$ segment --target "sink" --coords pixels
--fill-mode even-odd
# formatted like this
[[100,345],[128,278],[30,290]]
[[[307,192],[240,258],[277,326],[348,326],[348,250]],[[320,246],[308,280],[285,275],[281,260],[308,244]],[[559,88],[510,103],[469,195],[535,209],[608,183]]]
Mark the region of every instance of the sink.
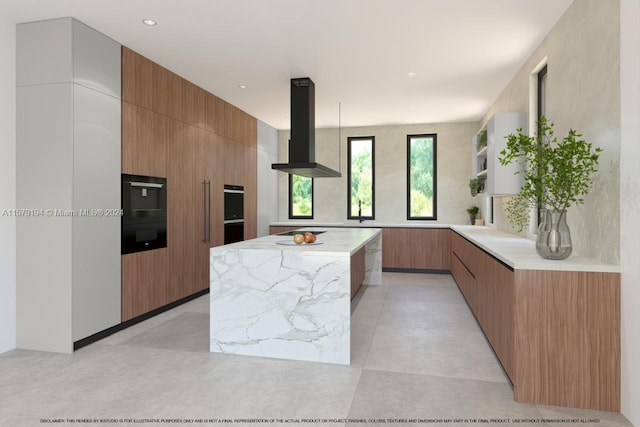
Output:
[[313,233],[311,234],[318,235],[326,232],[324,231],[306,231],[292,230],[294,231],[290,231],[276,234],[279,236],[292,236],[296,234],[302,234],[306,232]]

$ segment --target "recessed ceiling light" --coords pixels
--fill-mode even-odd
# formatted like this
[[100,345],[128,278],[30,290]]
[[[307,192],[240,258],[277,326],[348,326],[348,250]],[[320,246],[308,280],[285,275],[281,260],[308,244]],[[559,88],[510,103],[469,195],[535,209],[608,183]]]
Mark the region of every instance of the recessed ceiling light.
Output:
[[415,76],[418,74],[415,72],[410,72],[406,74],[408,75],[406,76],[411,77]]
[[238,87],[241,89],[246,89],[247,87],[247,85],[239,85]]
[[148,26],[156,26],[157,24],[157,22],[155,20],[151,19],[143,19],[143,23]]

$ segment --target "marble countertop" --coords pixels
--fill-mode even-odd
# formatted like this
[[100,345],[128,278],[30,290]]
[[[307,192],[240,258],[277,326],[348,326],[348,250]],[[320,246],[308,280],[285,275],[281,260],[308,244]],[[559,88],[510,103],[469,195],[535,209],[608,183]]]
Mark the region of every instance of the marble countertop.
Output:
[[515,269],[573,271],[608,272],[620,273],[620,265],[607,264],[597,259],[572,255],[568,259],[560,261],[554,260],[545,260],[538,255],[535,248],[535,241],[501,231],[485,226],[478,226],[432,223],[402,223],[390,224],[378,223],[373,221],[360,223],[356,222],[336,223],[318,223],[287,221],[270,223],[271,226],[298,226],[313,229],[320,227],[354,228],[367,227],[392,228],[447,228],[455,231],[507,265]]
[[270,226],[283,227],[324,227],[347,228],[444,228],[448,229],[452,226],[451,224],[419,222],[413,223],[383,223],[372,221],[365,221],[361,223],[356,220],[340,223],[325,223],[315,222],[293,221],[274,222],[269,224]]
[[537,253],[535,247],[535,241],[484,226],[452,225],[450,228],[509,266],[515,269],[532,270],[586,271],[593,272],[610,272],[617,273],[621,271],[619,265],[606,264],[597,259],[572,255],[568,259],[560,261],[543,259]]
[[341,255],[352,254],[356,252],[374,238],[382,232],[379,228],[367,228],[363,227],[347,228],[328,228],[317,225],[302,228],[303,231],[325,231],[317,236],[316,244],[286,245],[281,245],[276,242],[280,241],[289,243],[293,241],[291,236],[284,236],[272,235],[221,246],[217,248],[225,250],[230,249],[249,249],[293,251],[315,253],[320,252],[326,255]]

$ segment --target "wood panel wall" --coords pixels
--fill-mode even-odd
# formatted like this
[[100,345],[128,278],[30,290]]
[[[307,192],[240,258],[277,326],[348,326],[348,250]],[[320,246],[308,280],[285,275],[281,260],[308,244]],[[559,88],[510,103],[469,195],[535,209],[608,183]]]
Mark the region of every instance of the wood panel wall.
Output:
[[[157,305],[157,300],[138,301],[139,298],[151,298],[145,290],[150,284],[140,280],[142,268],[151,269],[153,264],[164,273],[163,280],[155,287],[164,286],[162,301],[166,304],[207,288],[209,267],[208,248],[223,244],[223,193],[224,183],[245,186],[245,239],[257,237],[257,120],[241,110],[161,66],[123,46],[122,51],[122,172],[130,174],[167,177],[168,197],[167,247],[164,256],[150,256],[147,252],[124,255],[122,263],[123,308],[122,319],[126,320],[149,311],[148,307]],[[203,217],[203,202],[202,181],[211,181],[211,241],[202,242]]]

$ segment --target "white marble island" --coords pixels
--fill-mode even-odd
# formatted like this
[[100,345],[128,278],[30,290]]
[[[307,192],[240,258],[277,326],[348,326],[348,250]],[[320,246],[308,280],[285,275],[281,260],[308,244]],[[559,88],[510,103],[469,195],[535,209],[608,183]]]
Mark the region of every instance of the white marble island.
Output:
[[364,285],[381,285],[381,230],[373,228],[344,228],[340,229],[313,227],[308,230],[325,231],[317,236],[316,244],[288,246],[277,243],[293,241],[290,236],[273,235],[210,249],[210,351],[215,352],[344,364],[350,364],[351,262],[352,256],[364,248]]

